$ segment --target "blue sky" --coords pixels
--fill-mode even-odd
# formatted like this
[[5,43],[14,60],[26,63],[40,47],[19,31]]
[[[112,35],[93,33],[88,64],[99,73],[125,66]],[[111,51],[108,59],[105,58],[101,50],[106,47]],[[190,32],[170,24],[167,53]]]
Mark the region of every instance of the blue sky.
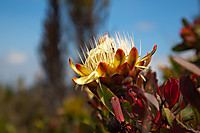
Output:
[[[180,29],[182,26],[181,20],[184,16],[191,22],[197,14],[199,10],[199,4],[198,0],[170,0],[166,1],[154,0],[149,1],[145,0],[126,0],[128,1],[120,0],[116,1],[112,0],[111,2],[109,15],[104,27],[102,27],[101,32],[108,32],[112,34],[116,31],[119,31],[120,33],[127,32],[134,35],[136,47],[139,47],[140,40],[142,44],[142,53],[144,54],[152,49],[154,44],[158,44],[158,49],[153,59],[153,66],[160,64],[166,64],[167,55],[171,53],[171,47],[175,44],[181,41],[179,34]],[[34,76],[41,72],[38,55],[39,54],[38,49],[42,36],[43,23],[45,19],[46,7],[46,0],[1,0],[0,5],[0,64],[0,83],[15,83],[18,77],[24,77],[25,81],[29,84],[33,82]]]

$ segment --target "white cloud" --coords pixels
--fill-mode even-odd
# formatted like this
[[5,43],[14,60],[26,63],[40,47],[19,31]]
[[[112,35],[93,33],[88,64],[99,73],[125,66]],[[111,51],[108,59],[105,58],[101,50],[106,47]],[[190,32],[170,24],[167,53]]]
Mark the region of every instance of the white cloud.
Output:
[[27,56],[25,53],[13,51],[13,52],[8,53],[5,58],[6,62],[13,65],[17,65],[25,63],[28,57]]
[[136,25],[136,27],[138,30],[145,31],[150,31],[154,29],[155,29],[155,25],[153,23],[144,21],[140,21],[142,22],[138,22]]
[[158,82],[160,86],[164,81],[163,78],[163,74],[161,70],[160,71],[159,66],[170,67],[170,63],[167,55],[162,55],[164,56],[155,56],[154,58],[154,55],[150,64],[151,67],[153,71],[155,71],[157,74]]

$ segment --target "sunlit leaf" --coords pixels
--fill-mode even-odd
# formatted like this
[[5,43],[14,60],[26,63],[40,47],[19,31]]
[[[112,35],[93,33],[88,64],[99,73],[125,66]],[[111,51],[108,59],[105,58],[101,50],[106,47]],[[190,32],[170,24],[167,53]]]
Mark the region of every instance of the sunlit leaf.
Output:
[[177,120],[181,115],[181,118],[183,122],[188,122],[186,121],[190,120],[194,118],[193,115],[192,107],[190,104],[180,112],[180,116],[178,115],[176,116]]
[[72,61],[70,57],[69,59],[69,63],[72,69],[78,74],[82,76],[85,76],[83,73],[78,70],[77,69],[73,62]]
[[130,113],[128,114],[132,113],[131,106],[131,104],[126,100],[122,99],[120,100],[122,104],[120,105],[122,105],[122,109],[124,116],[125,120],[130,121],[130,118],[127,113]]
[[132,113],[131,106],[131,104],[126,100],[121,100],[124,107],[129,113]]
[[195,65],[180,57],[173,57],[174,61],[175,61],[180,65],[189,71],[199,76],[200,76],[200,68]]
[[96,70],[99,76],[99,77],[103,77],[114,74],[115,72],[113,68],[108,64],[104,62],[100,62],[97,68],[97,70]]
[[170,126],[173,126],[173,122],[175,118],[175,117],[171,111],[167,108],[164,108],[165,115]]
[[159,104],[156,98],[152,95],[148,93],[144,93],[146,97],[157,109],[159,112]]
[[199,128],[200,122],[200,118],[198,110],[196,108],[192,107],[192,109],[194,116],[194,122],[195,122],[194,126],[196,130],[199,130],[200,126]]
[[120,65],[124,63],[126,58],[125,53],[122,49],[119,48],[116,52],[114,59],[114,65],[116,69],[119,65]]
[[92,70],[88,68],[87,69],[84,65],[78,64],[76,64],[76,69],[84,75],[86,75],[86,76],[91,74],[92,72]]
[[97,87],[99,88],[97,89],[99,97],[100,97],[100,99],[102,102],[110,112],[114,115],[114,114],[110,101],[112,97],[116,97],[110,90],[110,89],[102,85]]
[[136,48],[134,47],[133,47],[130,52],[128,57],[127,62],[130,66],[130,69],[132,69],[135,65],[138,58],[138,52]]
[[169,124],[171,127],[170,128],[170,132],[196,132],[194,130],[189,128],[186,126],[181,122],[177,119],[176,118],[172,112],[167,108],[164,108],[165,115]]
[[129,71],[129,67],[130,68],[128,63],[127,62],[122,65],[118,67],[117,72],[119,75],[128,75]]

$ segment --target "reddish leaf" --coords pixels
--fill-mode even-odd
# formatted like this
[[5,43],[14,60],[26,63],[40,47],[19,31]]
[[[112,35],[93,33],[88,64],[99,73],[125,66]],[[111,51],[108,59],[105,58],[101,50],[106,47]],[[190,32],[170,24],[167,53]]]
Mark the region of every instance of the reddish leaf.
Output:
[[152,95],[148,93],[144,93],[147,99],[155,106],[158,111],[159,111],[159,104],[156,98]]
[[136,86],[132,85],[127,85],[127,92],[126,99],[130,102],[132,110],[133,113],[137,115],[139,115],[137,116],[141,119],[147,118],[145,117],[149,114],[148,113],[147,109],[148,111],[147,99],[142,90]]
[[116,52],[114,59],[114,64],[115,68],[116,68],[125,62],[126,56],[125,57],[125,52],[121,49],[119,48]]
[[200,113],[200,93],[195,86],[194,82],[191,80],[189,76],[185,76],[183,75],[180,80],[180,88],[184,98],[192,105],[196,108],[197,108]]
[[117,70],[116,70],[119,75],[122,75],[127,76],[129,74],[129,70],[130,68],[128,63],[127,62],[123,64],[118,67]]
[[112,97],[110,102],[114,113],[116,118],[120,123],[123,122],[124,122],[124,117],[122,112],[120,103],[118,98],[116,97]]
[[104,77],[114,74],[114,69],[108,64],[104,62],[100,62],[96,70],[98,73],[99,77]]
[[134,47],[133,47],[130,52],[128,57],[127,62],[130,66],[131,71],[133,68],[133,66],[134,68],[137,61],[138,57],[138,52],[136,48]]
[[163,91],[165,99],[169,105],[169,108],[172,109],[174,105],[175,105],[178,100],[180,93],[178,80],[171,77],[167,82],[164,87],[164,90]]

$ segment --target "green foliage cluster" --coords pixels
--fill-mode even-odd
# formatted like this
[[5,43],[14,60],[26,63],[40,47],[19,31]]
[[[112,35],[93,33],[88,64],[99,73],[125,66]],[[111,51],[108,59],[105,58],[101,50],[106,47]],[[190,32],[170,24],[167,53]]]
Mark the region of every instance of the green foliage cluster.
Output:
[[[183,26],[180,31],[180,36],[182,40],[181,42],[173,47],[172,50],[177,53],[186,53],[190,50],[194,51],[194,54],[190,57],[188,57],[188,61],[200,67],[200,18],[196,18],[193,23],[190,23],[185,19],[182,20],[183,24]],[[160,68],[163,72],[163,75],[164,79],[167,79],[171,77],[171,76],[175,77],[180,78],[181,74],[186,73],[184,74],[188,74],[191,73],[182,67],[181,66],[179,63],[175,62],[172,56],[169,56],[169,59],[171,67],[168,67],[160,66]]]
[[82,96],[79,97],[75,96],[71,96],[63,100],[63,106],[57,109],[57,113],[53,116],[49,116],[45,111],[44,105],[43,103],[43,99],[38,92],[32,90],[14,91],[13,87],[5,86],[0,84],[0,132],[3,133],[77,133],[82,132],[81,129],[85,125],[87,124],[95,126],[94,117],[91,116],[92,110],[87,104],[86,99]]

